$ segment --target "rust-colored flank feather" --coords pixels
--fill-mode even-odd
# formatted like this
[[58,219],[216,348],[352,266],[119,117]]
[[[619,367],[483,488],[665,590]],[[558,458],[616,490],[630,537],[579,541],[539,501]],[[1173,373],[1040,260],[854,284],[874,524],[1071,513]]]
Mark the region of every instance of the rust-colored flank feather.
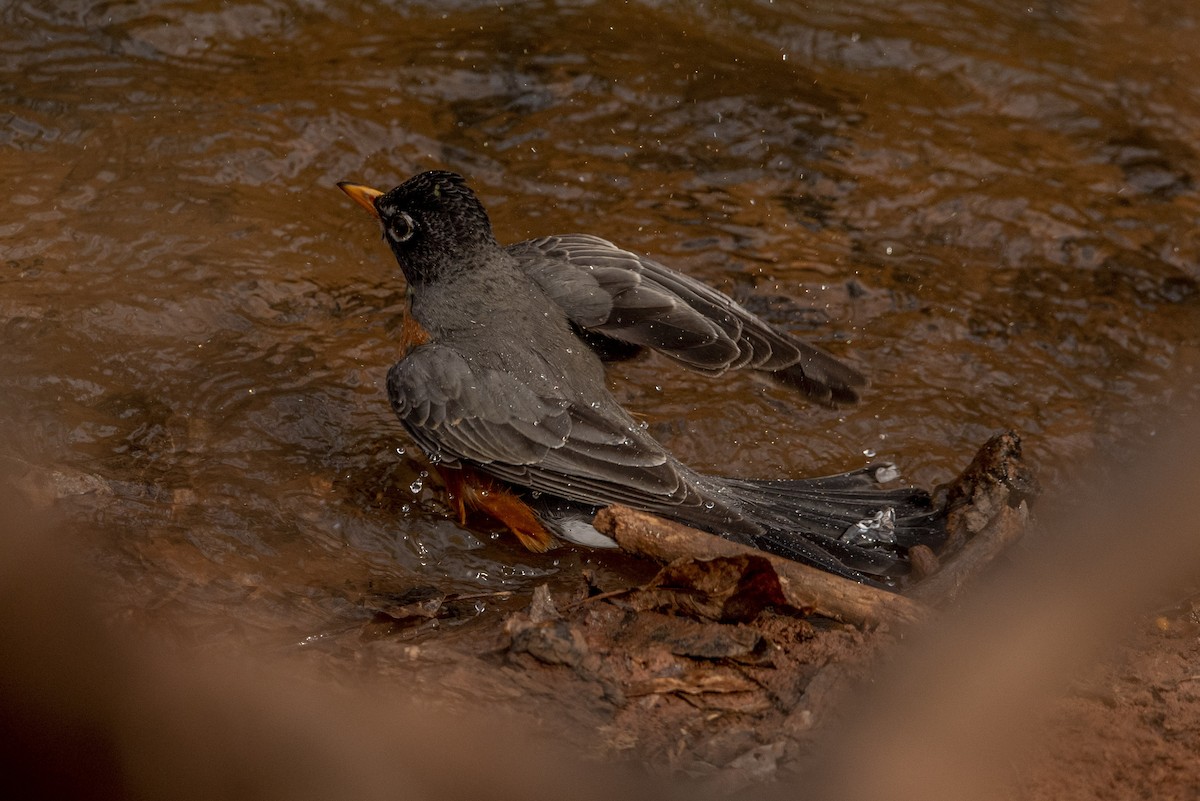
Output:
[[528,550],[539,553],[549,551],[555,539],[544,527],[531,509],[510,490],[499,482],[469,467],[457,468],[438,467],[461,524],[466,526],[468,510],[482,512],[508,528]]

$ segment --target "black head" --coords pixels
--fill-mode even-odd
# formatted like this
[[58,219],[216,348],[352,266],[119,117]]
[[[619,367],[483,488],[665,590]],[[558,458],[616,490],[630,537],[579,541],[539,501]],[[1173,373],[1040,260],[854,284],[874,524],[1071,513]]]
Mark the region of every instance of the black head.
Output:
[[371,201],[383,227],[384,236],[410,283],[421,284],[436,276],[472,265],[479,253],[498,248],[485,209],[460,175],[446,171],[428,171],[419,174]]

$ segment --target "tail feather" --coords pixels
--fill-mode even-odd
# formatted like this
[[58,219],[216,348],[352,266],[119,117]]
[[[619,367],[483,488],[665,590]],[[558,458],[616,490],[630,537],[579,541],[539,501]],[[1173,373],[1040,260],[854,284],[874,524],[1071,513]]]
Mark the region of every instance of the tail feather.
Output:
[[[899,578],[909,572],[908,549],[919,543],[938,548],[945,539],[944,511],[935,507],[929,493],[917,488],[884,488],[880,482],[894,473],[890,465],[874,465],[851,472],[823,477],[794,480],[731,479],[699,476],[701,492],[720,503],[668,510],[653,507],[644,509],[726,538],[860,582],[894,589]],[[543,523],[560,536],[595,547],[600,536],[589,524],[598,507],[543,494],[525,497]],[[862,537],[846,537],[847,531],[891,509],[890,539],[864,543]]]
[[[878,477],[890,474],[885,465],[874,465],[853,472],[817,478],[794,480],[761,480],[727,479],[724,484],[736,497],[739,512],[764,530],[753,538],[759,548],[861,581],[884,583],[909,572],[908,549],[920,543],[937,549],[945,539],[944,511],[935,508],[929,493],[917,488],[881,488]],[[861,542],[865,538],[851,535],[866,528],[883,513],[890,518],[883,527],[885,535],[875,542]]]
[[768,530],[754,538],[756,548],[789,559],[805,563],[843,577],[875,586],[891,587],[895,579],[910,572],[907,560],[897,553],[881,549],[871,550],[841,542],[834,538],[819,534],[800,536],[794,531]]

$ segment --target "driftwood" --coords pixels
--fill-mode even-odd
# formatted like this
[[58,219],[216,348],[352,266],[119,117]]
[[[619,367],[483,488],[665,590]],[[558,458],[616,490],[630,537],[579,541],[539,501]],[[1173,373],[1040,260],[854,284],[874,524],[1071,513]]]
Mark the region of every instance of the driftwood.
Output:
[[948,541],[942,552],[942,568],[914,586],[906,595],[931,605],[942,605],[955,599],[963,587],[1022,537],[1029,521],[1029,504],[1040,491],[1037,481],[1022,460],[1020,439],[1014,432],[1008,431],[993,437],[980,449],[971,463],[945,491],[945,506],[947,510]]
[[766,558],[778,575],[781,588],[791,606],[859,626],[914,622],[926,616],[931,607],[953,600],[966,583],[1021,537],[1028,520],[1028,503],[1038,492],[1036,480],[1021,460],[1019,437],[1011,431],[994,436],[982,447],[966,470],[952,483],[938,492],[947,515],[948,540],[939,561],[930,551],[913,555],[923,573],[930,572],[903,595],[871,587],[655,516],[617,505],[600,510],[594,522],[597,529],[613,537],[623,550],[667,562],[685,558],[702,559],[753,555]]

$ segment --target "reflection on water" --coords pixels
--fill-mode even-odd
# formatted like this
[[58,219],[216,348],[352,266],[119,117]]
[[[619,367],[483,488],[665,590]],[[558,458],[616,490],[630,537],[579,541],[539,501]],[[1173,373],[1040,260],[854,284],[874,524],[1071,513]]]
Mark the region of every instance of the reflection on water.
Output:
[[1081,458],[1120,455],[1152,434],[1157,414],[1187,414],[1196,404],[1198,208],[1195,183],[1200,125],[1200,13],[1189,3],[1066,2],[1000,9],[984,3],[843,3],[822,11],[747,0],[707,9],[669,2],[522,4],[202,2],[10,4],[0,13],[0,75],[7,101],[0,117],[0,300],[5,464],[34,492],[63,498],[69,515],[88,524],[90,550],[111,576],[116,608],[235,613],[245,628],[303,638],[362,620],[361,595],[433,584],[451,592],[522,588],[583,569],[637,570],[618,556],[560,551],[539,557],[453,523],[387,406],[381,382],[395,355],[403,286],[374,230],[332,185],[348,178],[388,187],[418,169],[442,165],[466,173],[491,209],[502,242],[547,232],[588,231],[653,254],[728,290],[774,321],[842,353],[875,381],[860,408],[836,411],[804,407],[788,391],[743,377],[718,382],[645,359],[614,369],[615,388],[686,461],[747,475],[800,475],[857,467],[870,449],[925,485],[948,479],[992,430],[1019,428],[1048,484],[1063,480]]

